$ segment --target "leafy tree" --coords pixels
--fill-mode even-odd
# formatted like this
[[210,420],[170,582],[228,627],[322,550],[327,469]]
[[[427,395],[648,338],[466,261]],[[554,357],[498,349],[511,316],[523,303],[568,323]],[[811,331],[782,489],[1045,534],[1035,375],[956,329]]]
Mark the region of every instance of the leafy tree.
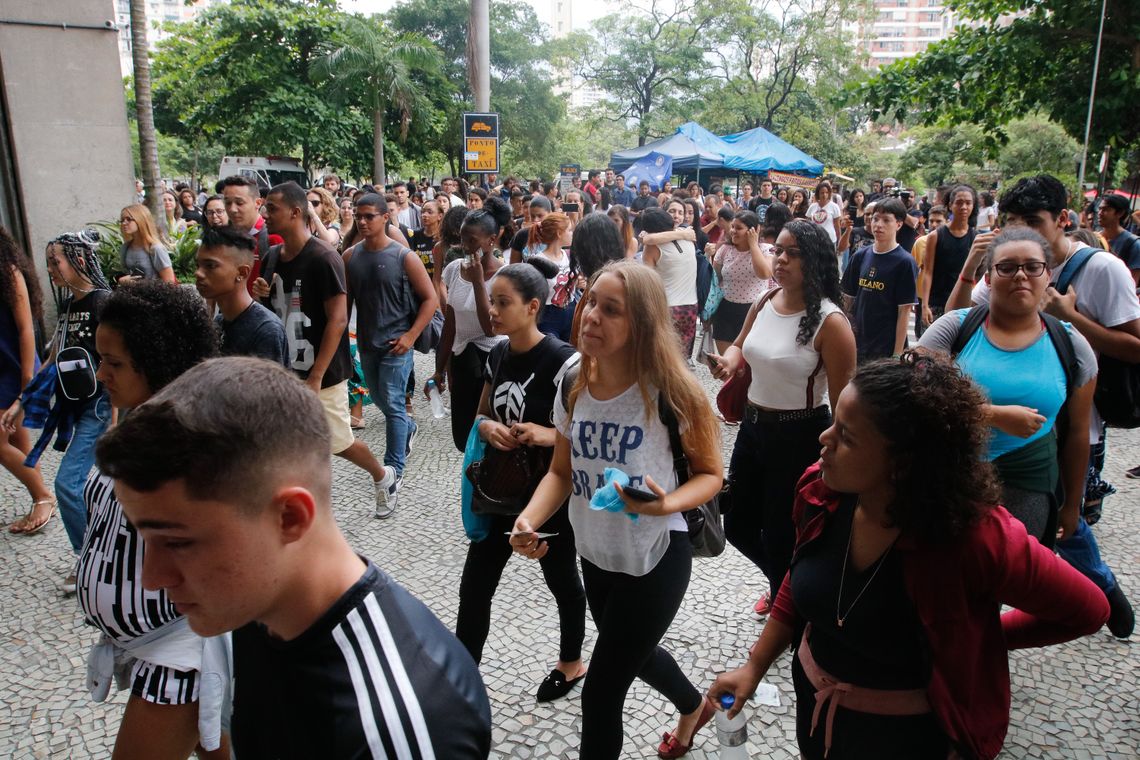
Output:
[[224,145],[230,153],[259,155],[299,152],[306,170],[325,164],[340,165],[371,142],[372,119],[362,106],[347,106],[332,99],[330,86],[313,75],[314,62],[344,42],[334,0],[237,0],[213,6],[188,23],[167,25],[172,36],[159,44],[155,60],[156,83],[155,104],[159,128],[167,134],[188,138],[200,135]]
[[928,187],[938,187],[963,178],[965,171],[973,171],[983,166],[987,158],[984,130],[974,123],[961,125],[933,127],[918,127],[907,134],[914,141],[899,160],[899,173],[908,178],[918,178]]
[[384,125],[386,112],[390,107],[398,111],[401,142],[406,138],[413,115],[429,108],[422,83],[411,76],[414,70],[431,71],[437,68],[439,60],[435,46],[424,38],[408,34],[395,36],[377,16],[370,19],[357,15],[344,16],[343,34],[344,42],[316,62],[314,72],[318,78],[330,80],[337,85],[337,92],[350,92],[356,86],[363,86],[372,114],[374,152],[372,177],[382,182],[387,178],[384,155]]
[[1057,124],[1037,115],[1012,122],[1004,129],[1010,138],[1000,151],[997,160],[998,167],[1004,177],[1027,173],[1076,174],[1081,146]]
[[785,121],[796,118],[796,102],[806,96],[827,100],[848,79],[859,62],[850,37],[844,31],[846,26],[858,20],[867,7],[866,0],[789,0],[779,3],[749,0],[719,0],[708,8],[716,20],[710,31],[715,42],[708,55],[716,87],[706,98],[709,110],[706,119],[726,131],[739,131],[759,127],[771,130],[780,129]]
[[[1012,120],[1040,110],[1073,135],[1083,135],[1102,0],[948,0],[947,6],[966,21],[950,38],[932,45],[923,53],[882,68],[878,75],[849,89],[849,100],[871,106],[873,115],[900,120],[915,114],[924,124],[973,122],[985,126],[987,149],[994,154],[1003,138],[1002,127]],[[1105,31],[1100,64],[1091,145],[1136,146],[1140,141],[1140,123],[1136,105],[1140,98],[1140,4],[1132,0],[1107,0]]]
[[637,125],[638,145],[645,145],[646,139],[670,133],[677,120],[654,118],[698,91],[706,64],[704,57],[708,47],[709,30],[718,17],[693,0],[679,0],[669,3],[662,0],[651,0],[647,8],[632,6],[619,13],[606,16],[594,22],[589,37],[577,37],[579,54],[574,69],[588,81],[606,92],[618,107],[616,118],[633,120]]
[[[529,5],[518,0],[495,0],[490,3],[491,79],[491,108],[500,114],[501,157],[524,154],[534,158],[551,155],[554,127],[565,114],[564,104],[554,93],[549,63],[550,47],[544,28]],[[398,32],[421,34],[439,48],[442,62],[438,72],[413,72],[422,79],[430,102],[434,128],[415,133],[415,123],[407,144],[416,146],[419,162],[434,156],[442,158],[458,174],[463,150],[461,113],[472,108],[473,98],[467,78],[467,33],[469,4],[464,0],[408,0],[395,6],[386,16],[389,26]]]
[[132,60],[134,69],[135,110],[142,175],[144,182],[146,203],[155,220],[165,220],[165,215],[161,213],[161,196],[159,192],[159,182],[161,175],[158,160],[157,141],[153,110],[147,20],[145,0],[130,0]]

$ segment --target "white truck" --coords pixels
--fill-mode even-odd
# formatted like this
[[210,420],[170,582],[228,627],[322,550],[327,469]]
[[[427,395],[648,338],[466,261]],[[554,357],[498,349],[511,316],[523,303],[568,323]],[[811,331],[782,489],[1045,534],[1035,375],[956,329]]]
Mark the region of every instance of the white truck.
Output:
[[293,181],[306,190],[310,185],[308,174],[297,159],[285,156],[265,156],[245,157],[227,156],[222,159],[219,171],[219,179],[234,175],[246,176],[255,180],[260,187],[269,188],[284,182]]

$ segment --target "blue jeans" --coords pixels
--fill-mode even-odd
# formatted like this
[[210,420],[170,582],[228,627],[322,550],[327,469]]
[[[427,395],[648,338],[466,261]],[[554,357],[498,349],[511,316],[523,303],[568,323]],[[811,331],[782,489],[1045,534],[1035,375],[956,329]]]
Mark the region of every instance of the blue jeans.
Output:
[[100,390],[99,395],[87,404],[75,425],[72,439],[61,460],[54,483],[60,516],[73,549],[78,554],[82,546],[87,526],[87,508],[82,494],[89,474],[94,464],[96,442],[107,428],[111,419],[111,404],[105,391]]
[[409,377],[413,367],[413,351],[400,355],[395,355],[358,346],[362,372],[373,402],[385,417],[385,429],[386,447],[383,460],[385,466],[394,468],[398,477],[402,475],[405,465],[406,446],[408,435],[415,425],[406,413],[406,390]]
[[1055,548],[1062,558],[1092,581],[1107,594],[1118,585],[1114,574],[1101,558],[1094,534],[1084,519],[1078,519],[1076,533],[1056,543]]

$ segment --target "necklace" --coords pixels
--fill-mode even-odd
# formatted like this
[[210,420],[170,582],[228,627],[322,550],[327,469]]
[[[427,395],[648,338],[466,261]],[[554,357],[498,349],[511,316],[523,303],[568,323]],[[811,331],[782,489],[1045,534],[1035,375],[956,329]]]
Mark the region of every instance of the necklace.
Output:
[[849,536],[842,569],[836,605],[836,618],[837,626],[841,628],[864,593],[875,578],[894,544],[893,540],[877,561],[871,576],[863,586],[844,614],[840,615],[840,609],[843,593],[846,571],[854,528],[853,521]]

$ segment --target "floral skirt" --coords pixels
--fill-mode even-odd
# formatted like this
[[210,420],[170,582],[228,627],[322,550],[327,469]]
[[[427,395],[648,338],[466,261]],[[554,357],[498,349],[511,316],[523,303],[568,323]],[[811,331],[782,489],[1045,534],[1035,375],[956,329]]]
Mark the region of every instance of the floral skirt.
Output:
[[358,403],[371,403],[369,391],[364,381],[358,351],[356,336],[355,332],[349,332],[349,347],[353,368],[352,376],[348,379],[349,407],[355,407]]
[[674,328],[679,338],[681,347],[686,360],[690,360],[692,357],[697,325],[699,314],[699,310],[696,304],[675,306],[670,307]]

